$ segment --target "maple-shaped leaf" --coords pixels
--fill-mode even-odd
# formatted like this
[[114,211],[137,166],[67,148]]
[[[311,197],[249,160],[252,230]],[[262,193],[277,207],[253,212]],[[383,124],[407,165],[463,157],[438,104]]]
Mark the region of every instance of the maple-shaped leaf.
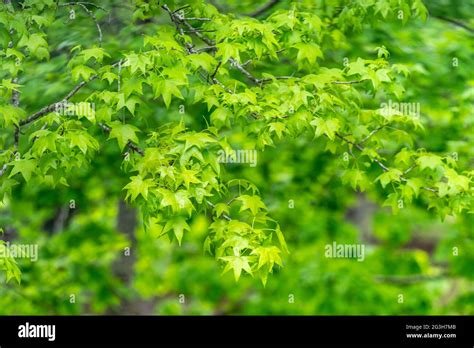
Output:
[[399,170],[394,168],[390,168],[390,169],[379,176],[375,179],[375,181],[379,181],[381,184],[384,189],[388,183],[393,182],[400,182],[400,177],[404,174]]
[[30,179],[32,174],[36,167],[36,161],[32,159],[22,159],[11,162],[13,166],[12,170],[9,176],[10,177],[18,173],[22,173],[21,174],[27,183]]
[[235,280],[238,281],[240,277],[242,270],[246,271],[248,274],[253,275],[252,272],[249,262],[249,257],[247,256],[227,256],[219,258],[227,263],[223,271],[223,274],[227,272],[232,269],[234,273]]
[[177,216],[173,218],[169,220],[168,220],[164,227],[163,233],[165,233],[169,231],[169,230],[173,230],[175,236],[177,240],[179,245],[181,245],[183,234],[184,236],[184,231],[190,231],[190,227],[187,223],[184,217],[180,216]]
[[138,139],[136,133],[140,131],[137,127],[129,124],[123,124],[119,121],[115,121],[110,124],[111,126],[111,130],[109,136],[109,140],[114,138],[118,140],[117,141],[121,149],[123,150],[129,141],[137,143]]
[[330,119],[326,119],[326,120],[318,117],[311,121],[310,124],[316,127],[315,132],[315,136],[318,137],[322,135],[326,135],[330,140],[334,140],[336,132],[340,129],[340,123],[338,119],[334,118]]
[[416,161],[422,170],[428,168],[433,170],[440,166],[444,165],[443,164],[441,157],[431,154],[424,154],[419,157]]
[[266,208],[265,204],[264,204],[259,196],[240,195],[237,199],[238,200],[242,202],[242,204],[240,210],[241,211],[247,210],[247,209],[251,211],[253,215],[255,215],[261,210],[265,210]]
[[123,188],[127,190],[126,200],[129,196],[131,201],[134,201],[140,194],[146,201],[148,197],[149,189],[156,186],[152,179],[144,179],[139,175],[131,177],[130,182]]

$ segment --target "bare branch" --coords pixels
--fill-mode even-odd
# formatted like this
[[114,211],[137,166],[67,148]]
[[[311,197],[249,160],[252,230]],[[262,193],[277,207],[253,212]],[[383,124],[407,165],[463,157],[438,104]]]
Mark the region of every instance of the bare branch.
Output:
[[99,35],[99,47],[103,46],[102,45],[102,41],[103,37],[102,30],[100,26],[94,13],[90,10],[88,8],[86,5],[92,5],[106,12],[105,9],[97,5],[87,2],[70,2],[63,4],[59,4],[60,7],[73,6],[80,6],[86,13],[94,22],[97,28]]
[[5,172],[7,168],[7,164],[5,164],[1,167],[3,168],[0,170],[0,177],[3,176],[3,175]]
[[[360,151],[364,151],[364,146],[363,148],[360,144],[349,140],[343,136],[338,133],[334,134],[342,140],[347,143],[355,147]],[[384,172],[390,171],[389,170],[389,168],[382,163],[379,159],[375,158],[371,160],[381,167]],[[439,192],[435,189],[428,187],[423,187],[421,188],[430,192],[436,193]],[[408,180],[403,175],[399,177],[402,182],[407,182]]]
[[[44,107],[35,113],[31,115],[25,119],[19,122],[19,126],[21,127],[35,121],[45,115],[55,110],[57,105],[60,105],[66,102],[74,96],[82,87],[86,85],[90,82],[98,78],[98,75],[92,75],[88,81],[83,81],[76,85],[61,101],[50,104]],[[117,62],[111,65],[113,67],[117,66],[121,62]]]
[[241,65],[238,61],[233,58],[229,58],[229,62],[230,61],[232,66],[236,68],[244,75],[250,80],[257,84],[260,84],[260,80],[259,79],[255,77]]
[[62,104],[68,101],[73,96],[84,86],[89,82],[97,78],[97,74],[90,77],[89,81],[83,81],[74,87],[62,100],[63,101],[53,103],[44,107],[35,113],[31,115],[25,119],[19,122],[20,127],[28,124],[33,122],[38,119],[47,114],[54,111],[57,107],[57,106]]
[[368,140],[374,135],[386,126],[387,125],[382,125],[378,127],[370,132],[365,138],[361,140],[359,144],[363,144],[364,143]]
[[250,12],[247,16],[253,17],[257,17],[268,11],[270,9],[276,5],[281,1],[279,0],[271,0],[268,2],[260,8],[251,13]]
[[361,83],[365,81],[367,81],[367,79],[362,80],[346,81],[332,81],[333,84],[338,84],[342,85],[347,84],[356,84]]
[[[232,219],[231,217],[225,214],[222,214],[221,216],[228,221],[231,221]],[[213,208],[215,208],[215,205],[211,202],[209,200],[205,200],[207,201],[205,202]]]
[[204,47],[196,49],[196,52],[200,53],[198,52],[209,51],[215,50],[218,49],[214,46],[207,46],[205,47]]
[[189,20],[204,21],[211,21],[211,19],[210,18],[206,18],[192,17],[186,17],[188,18],[184,18],[184,20]]
[[210,76],[211,80],[215,79],[216,73],[217,75],[218,70],[220,67],[222,63],[223,62],[219,61],[212,75]]
[[469,27],[469,26],[462,22],[458,20],[450,18],[443,16],[433,16],[433,17],[443,21],[448,22],[456,26],[464,29],[471,33],[474,33],[474,28]]
[[91,6],[101,10],[105,12],[107,12],[108,11],[104,8],[94,3],[90,2],[85,2],[79,1],[77,2],[71,2],[60,4],[59,5],[59,6],[64,7],[66,6],[81,5]]
[[441,273],[437,275],[429,275],[419,274],[403,276],[397,275],[378,275],[373,278],[378,282],[386,282],[407,285],[424,281],[434,281],[443,279],[448,275],[445,273]]

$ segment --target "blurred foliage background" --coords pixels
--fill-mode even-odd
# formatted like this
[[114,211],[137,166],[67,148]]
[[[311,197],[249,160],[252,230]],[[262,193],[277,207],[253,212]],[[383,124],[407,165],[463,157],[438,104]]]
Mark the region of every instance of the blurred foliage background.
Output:
[[[110,141],[101,143],[101,154],[93,159],[91,166],[77,171],[68,178],[69,187],[61,186],[53,189],[20,184],[14,187],[13,198],[0,212],[0,223],[4,231],[2,238],[13,243],[38,243],[39,261],[17,260],[22,273],[20,284],[2,279],[0,290],[0,314],[175,314],[324,315],[474,314],[474,218],[471,213],[441,219],[419,202],[402,209],[395,215],[386,207],[380,207],[385,199],[379,184],[360,194],[341,181],[340,156],[326,152],[323,143],[313,140],[313,134],[305,134],[292,141],[281,141],[259,153],[257,168],[237,164],[226,166],[226,176],[246,178],[256,184],[273,217],[278,220],[287,240],[290,253],[284,260],[284,267],[271,274],[265,287],[256,279],[246,275],[236,282],[230,272],[223,275],[219,264],[202,250],[211,220],[205,215],[195,216],[181,246],[144,229],[135,209],[122,202],[129,175],[121,171],[120,152]],[[339,66],[344,57],[354,60],[362,56],[373,56],[375,47],[385,46],[390,53],[390,62],[406,64],[414,68],[405,85],[407,98],[421,103],[424,129],[416,132],[416,146],[445,155],[456,153],[463,168],[471,168],[474,161],[473,125],[474,75],[474,5],[471,1],[432,0],[425,2],[429,13],[427,20],[414,19],[406,22],[372,19],[333,35],[341,35],[341,45],[326,52],[321,66]],[[74,20],[68,19],[68,9],[64,8],[48,31],[51,57],[47,62],[32,62],[27,66],[22,101],[34,112],[71,89],[70,77],[66,70],[70,49],[77,45],[90,46],[97,41],[97,32],[89,17],[78,12]],[[104,35],[103,46],[109,53],[141,48],[143,34],[153,32],[168,19],[165,13],[147,19],[135,18],[132,2],[108,0],[99,2],[109,12],[95,11]],[[350,259],[329,259],[324,256],[324,246],[333,242],[366,244],[365,262]],[[324,18],[334,18],[361,1],[302,1],[297,2]],[[226,1],[210,0],[220,12],[233,13],[236,17],[255,13],[269,1],[253,0]],[[186,110],[185,124],[193,130],[205,127],[205,107],[196,106]],[[176,109],[167,109],[160,103],[151,103],[149,112],[159,124],[181,117]],[[263,18],[273,11],[293,6],[290,1],[279,1],[257,15]],[[245,138],[234,131],[231,139],[245,147]],[[125,247],[131,247],[131,256],[123,258]],[[283,64],[273,74],[287,73]],[[460,64],[453,70],[452,59],[457,58]],[[76,208],[68,208],[72,199]],[[460,253],[453,256],[455,246]]]

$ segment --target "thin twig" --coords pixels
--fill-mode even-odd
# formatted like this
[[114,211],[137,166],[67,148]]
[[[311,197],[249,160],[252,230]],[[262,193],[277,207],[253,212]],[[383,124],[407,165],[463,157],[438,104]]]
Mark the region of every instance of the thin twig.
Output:
[[[222,214],[221,216],[228,221],[231,221],[232,219],[231,217],[225,214]],[[205,200],[207,201],[205,202],[213,208],[215,208],[215,205],[211,202],[209,200]]]
[[[338,133],[335,133],[336,136],[345,142],[355,147],[360,151],[363,152],[364,150],[364,146],[363,148],[360,144],[349,140],[343,136]],[[375,158],[371,160],[381,167],[384,172],[390,171],[389,170],[389,168],[382,163],[379,159]],[[435,193],[439,192],[435,189],[428,187],[422,187],[422,189]],[[401,182],[405,182],[409,181],[402,175],[399,177]]]
[[281,1],[279,0],[271,0],[268,2],[260,8],[251,13],[250,12],[247,16],[253,17],[257,17],[268,11],[270,9],[276,5]]
[[377,275],[373,278],[378,282],[386,282],[400,284],[406,284],[406,285],[424,281],[434,281],[443,279],[448,275],[445,273],[441,273],[437,275],[429,275],[419,274],[403,276],[399,275]]
[[361,83],[367,80],[368,79],[364,79],[364,80],[345,81],[332,81],[333,84],[338,84],[343,85],[350,84],[348,85],[352,84],[356,84]]
[[219,61],[212,75],[210,77],[212,81],[215,77],[222,63],[222,61]]
[[469,26],[462,22],[458,20],[450,18],[443,16],[432,16],[435,18],[439,19],[443,21],[448,22],[456,26],[464,29],[471,33],[474,33],[474,28],[469,27]]
[[[61,101],[52,103],[44,107],[35,113],[20,121],[19,126],[21,127],[28,124],[33,122],[45,115],[55,110],[57,106],[58,106],[66,102],[76,94],[81,88],[89,83],[94,80],[98,78],[98,75],[92,75],[88,81],[83,81],[76,85]],[[113,67],[117,66],[120,62],[117,62],[111,65]]]
[[184,18],[184,20],[189,20],[204,21],[211,21],[211,19],[209,18],[192,17],[186,17],[188,18]]
[[363,139],[359,142],[359,144],[363,144],[364,143],[368,140],[374,135],[386,126],[387,125],[382,125],[373,130]]
[[[90,10],[88,8],[85,4],[90,5],[93,3],[83,2],[70,2],[63,4],[59,4],[60,7],[71,6],[80,6],[86,13],[94,22],[97,28],[99,35],[99,47],[103,46],[102,45],[102,42],[103,36],[101,27],[96,18],[94,13]],[[101,9],[106,12],[103,8],[99,6],[94,6],[97,8]]]

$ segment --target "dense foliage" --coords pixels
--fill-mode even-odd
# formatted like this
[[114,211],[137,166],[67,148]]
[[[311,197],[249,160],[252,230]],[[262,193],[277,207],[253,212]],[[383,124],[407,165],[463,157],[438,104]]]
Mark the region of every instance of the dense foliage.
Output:
[[[273,1],[140,1],[65,2],[50,0],[25,0],[0,3],[0,144],[1,252],[18,243],[38,246],[38,261],[1,256],[0,267],[5,271],[0,290],[0,314],[156,313],[337,314],[381,314],[474,313],[473,144],[474,59],[472,5],[464,1],[379,0]],[[365,260],[327,258],[325,246],[334,242],[366,245]]]

